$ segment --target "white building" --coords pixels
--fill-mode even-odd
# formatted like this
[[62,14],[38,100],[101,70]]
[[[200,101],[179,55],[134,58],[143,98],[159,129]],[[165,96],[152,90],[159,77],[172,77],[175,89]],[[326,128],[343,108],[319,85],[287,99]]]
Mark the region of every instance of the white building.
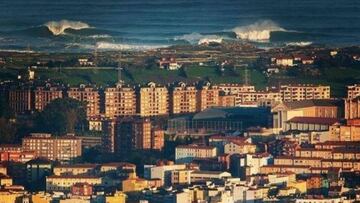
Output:
[[149,179],[160,179],[164,185],[171,185],[171,172],[177,170],[181,170],[186,169],[186,165],[184,164],[174,164],[172,165],[164,165],[160,166],[152,165],[145,165],[144,168],[144,178]]
[[191,163],[193,159],[198,158],[213,158],[217,156],[217,151],[216,147],[212,146],[208,146],[188,145],[180,145],[182,146],[177,146],[175,150],[175,159],[176,163]]

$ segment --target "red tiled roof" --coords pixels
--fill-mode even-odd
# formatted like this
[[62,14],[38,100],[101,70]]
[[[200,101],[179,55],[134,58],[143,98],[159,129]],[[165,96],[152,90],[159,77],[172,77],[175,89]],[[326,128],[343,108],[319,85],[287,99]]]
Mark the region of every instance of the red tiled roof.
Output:
[[279,156],[273,159],[289,159],[294,160],[298,159],[305,160],[322,160],[322,158],[308,157],[302,157],[286,156]]
[[206,146],[200,145],[202,146],[196,145],[180,145],[175,148],[183,148],[198,149],[213,149],[216,147],[210,146]]
[[236,140],[240,141],[244,141],[248,138],[236,136],[225,136],[217,135],[213,135],[212,137],[211,135],[209,139],[215,139],[227,141],[231,141]]
[[339,120],[335,118],[330,118],[312,117],[295,117],[287,121],[289,123],[307,123],[316,124],[327,125],[331,125],[335,123],[339,122]]
[[330,149],[323,149],[309,148],[298,148],[300,149],[296,149],[296,151],[326,151],[331,152],[334,150]]
[[106,166],[121,167],[136,167],[136,165],[131,163],[123,162],[114,162],[110,163],[105,163],[100,165],[102,166]]
[[310,168],[310,166],[294,165],[268,165],[264,166],[261,167],[265,168]]
[[94,168],[98,165],[96,164],[75,164],[73,165],[60,165],[53,167],[56,168]]
[[325,145],[331,145],[350,146],[348,145],[355,146],[360,146],[360,141],[325,141],[325,142],[314,144],[316,145],[320,145],[318,146]]
[[46,178],[53,179],[76,179],[80,178],[85,179],[96,179],[100,178],[100,177],[85,175],[63,175],[59,176],[53,175]]

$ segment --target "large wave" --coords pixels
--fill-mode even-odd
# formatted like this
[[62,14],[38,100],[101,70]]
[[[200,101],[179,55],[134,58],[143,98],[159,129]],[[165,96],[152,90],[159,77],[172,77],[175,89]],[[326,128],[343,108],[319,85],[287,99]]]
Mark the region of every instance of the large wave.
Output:
[[271,32],[280,31],[287,31],[274,22],[270,20],[265,20],[261,21],[258,21],[250,25],[244,26],[240,26],[233,29],[231,30],[236,33],[237,37],[237,38],[245,40],[254,41],[258,42],[261,41],[266,41],[270,40],[271,34]]
[[290,42],[286,43],[286,46],[298,46],[302,47],[309,46],[313,44],[313,42],[307,41],[303,41],[299,42]]
[[168,47],[168,45],[149,45],[131,44],[114,43],[106,42],[100,42],[96,43],[96,49],[107,50],[139,50],[137,51],[146,50],[155,49],[159,48]]
[[86,23],[79,21],[72,21],[66,20],[62,20],[60,21],[50,21],[44,24],[53,35],[60,35],[64,34],[66,29],[81,30],[81,29],[90,28],[90,26]]
[[222,42],[224,39],[224,37],[216,35],[205,35],[198,33],[192,33],[190,34],[186,34],[182,36],[175,37],[174,39],[177,40],[183,40],[188,42],[191,44],[208,44],[212,42],[217,43],[222,43]]

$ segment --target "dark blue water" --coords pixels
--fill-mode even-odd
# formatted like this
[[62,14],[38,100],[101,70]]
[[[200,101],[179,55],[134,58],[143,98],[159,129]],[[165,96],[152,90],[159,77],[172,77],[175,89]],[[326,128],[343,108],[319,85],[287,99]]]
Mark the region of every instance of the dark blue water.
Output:
[[[299,44],[320,43],[338,46],[360,44],[360,0],[354,0],[221,0],[105,0],[60,0],[56,1],[44,0],[0,0],[0,49],[15,50],[25,50],[29,47],[36,51],[71,51],[99,49],[123,49],[134,48],[138,49],[179,44],[195,44],[207,41],[242,40],[262,44],[278,46],[289,44]],[[54,27],[59,29],[54,33]],[[63,32],[61,28],[66,28]]]

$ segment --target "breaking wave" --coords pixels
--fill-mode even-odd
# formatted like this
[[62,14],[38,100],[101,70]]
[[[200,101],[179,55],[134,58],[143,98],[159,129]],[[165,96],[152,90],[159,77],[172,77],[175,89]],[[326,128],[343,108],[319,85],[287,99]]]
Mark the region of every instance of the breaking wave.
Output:
[[111,38],[113,37],[107,34],[94,34],[96,35],[91,35],[86,37],[86,38],[95,39],[106,39]]
[[168,45],[146,45],[128,44],[117,43],[104,42],[100,42],[96,43],[96,49],[109,50],[140,50],[138,51],[144,50],[148,50],[160,48],[168,47]]
[[174,40],[183,40],[188,42],[191,44],[201,44],[218,43],[222,43],[222,42],[224,39],[224,37],[216,35],[205,35],[198,33],[192,33],[190,34],[186,34],[182,36],[175,37]]
[[302,42],[292,42],[286,43],[286,46],[300,46],[301,47],[308,46],[314,43],[309,41],[304,41]]
[[65,30],[68,29],[79,30],[89,28],[91,27],[86,23],[79,21],[72,21],[66,20],[62,20],[60,21],[50,21],[44,24],[52,34],[57,36],[60,35],[65,34]]
[[283,31],[287,31],[274,22],[270,20],[264,20],[262,21],[258,21],[250,25],[245,26],[241,26],[233,28],[232,31],[236,33],[237,37],[238,38],[243,40],[256,41],[254,42],[268,41],[270,40],[271,34],[272,32]]

